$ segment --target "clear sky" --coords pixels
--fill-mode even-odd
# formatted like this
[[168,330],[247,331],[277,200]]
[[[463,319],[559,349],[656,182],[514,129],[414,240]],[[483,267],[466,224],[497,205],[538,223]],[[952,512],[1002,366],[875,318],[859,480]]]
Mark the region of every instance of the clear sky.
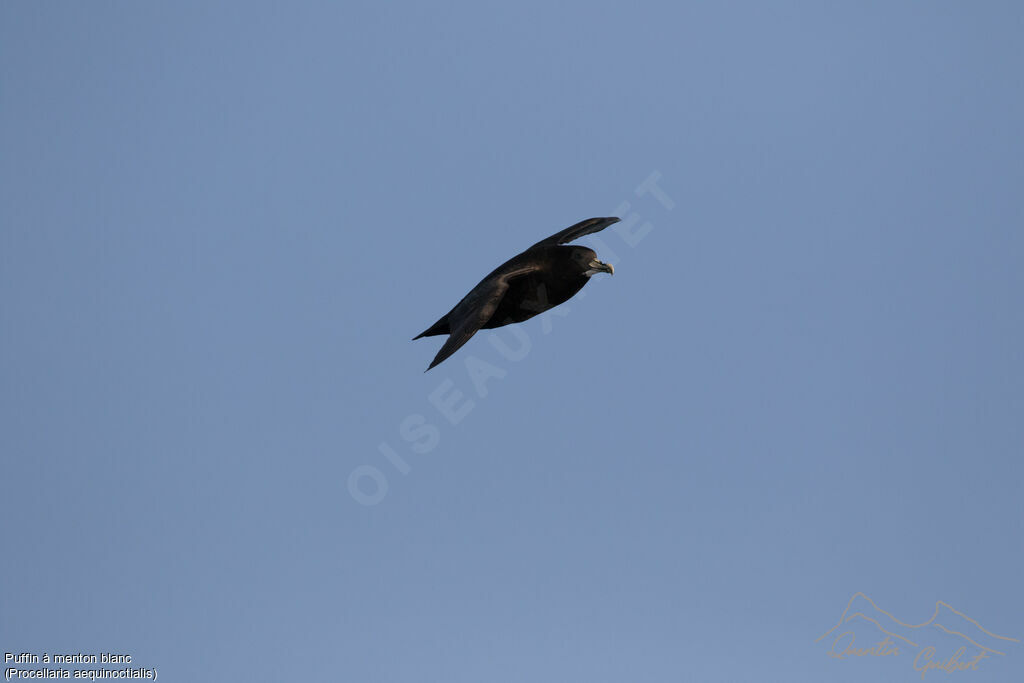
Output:
[[[921,681],[915,665],[949,659],[968,636],[990,656],[954,675],[926,670],[924,680],[1024,681],[1024,132],[1024,4],[1013,2],[718,3],[24,2],[0,5],[0,205],[2,533],[0,651],[124,653],[169,681],[531,682],[536,681]],[[619,214],[624,223],[584,241],[617,267],[552,315],[477,336],[452,358],[424,375],[443,339],[412,341],[494,267],[536,241],[585,217]],[[829,657],[839,634],[865,648],[883,639],[884,627],[899,654]]]

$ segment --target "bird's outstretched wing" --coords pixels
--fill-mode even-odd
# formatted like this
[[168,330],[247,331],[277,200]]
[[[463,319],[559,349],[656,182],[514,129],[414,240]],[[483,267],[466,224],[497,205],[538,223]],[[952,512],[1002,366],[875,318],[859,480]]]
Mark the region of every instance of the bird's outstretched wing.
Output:
[[431,369],[442,362],[454,353],[472,337],[493,316],[509,287],[509,282],[515,278],[539,270],[540,266],[534,263],[521,266],[504,273],[493,274],[481,282],[471,291],[464,298],[447,316],[450,328],[450,335],[433,360],[427,370]]
[[531,249],[542,246],[565,244],[586,235],[598,232],[611,225],[620,221],[619,217],[599,217],[584,220],[534,244],[529,248]]

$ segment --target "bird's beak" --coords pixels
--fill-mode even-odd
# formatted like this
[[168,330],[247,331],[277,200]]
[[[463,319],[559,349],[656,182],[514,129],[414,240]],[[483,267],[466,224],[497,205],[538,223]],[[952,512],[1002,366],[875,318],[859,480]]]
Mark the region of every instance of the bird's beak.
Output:
[[606,272],[612,275],[614,274],[614,269],[612,265],[601,261],[596,259],[594,259],[588,264],[590,269],[596,272]]

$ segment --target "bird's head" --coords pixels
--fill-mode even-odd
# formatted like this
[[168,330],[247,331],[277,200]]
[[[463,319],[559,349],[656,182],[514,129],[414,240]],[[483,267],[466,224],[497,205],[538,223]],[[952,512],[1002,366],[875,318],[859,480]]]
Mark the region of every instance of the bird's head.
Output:
[[599,272],[614,274],[614,269],[612,265],[601,261],[597,258],[597,254],[591,249],[584,247],[573,247],[572,257],[585,276],[589,277]]

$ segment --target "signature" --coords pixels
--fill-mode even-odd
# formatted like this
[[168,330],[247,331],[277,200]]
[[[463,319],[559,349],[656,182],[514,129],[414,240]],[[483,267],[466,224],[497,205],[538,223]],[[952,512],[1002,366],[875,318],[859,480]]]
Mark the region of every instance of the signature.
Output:
[[[929,671],[941,671],[947,673],[977,671],[981,662],[995,655],[1006,656],[1005,647],[999,641],[1019,643],[1018,639],[997,634],[985,628],[975,620],[944,602],[937,601],[931,618],[922,623],[912,624],[900,620],[881,608],[864,593],[856,593],[851,598],[837,623],[816,639],[816,643],[837,632],[832,639],[827,655],[835,660],[853,657],[897,657],[904,652],[915,653],[912,666],[924,678]],[[938,631],[955,637],[965,643],[944,659],[936,653],[935,646],[922,644],[920,640]],[[880,640],[864,646],[858,644],[851,622],[867,622],[885,636]]]

